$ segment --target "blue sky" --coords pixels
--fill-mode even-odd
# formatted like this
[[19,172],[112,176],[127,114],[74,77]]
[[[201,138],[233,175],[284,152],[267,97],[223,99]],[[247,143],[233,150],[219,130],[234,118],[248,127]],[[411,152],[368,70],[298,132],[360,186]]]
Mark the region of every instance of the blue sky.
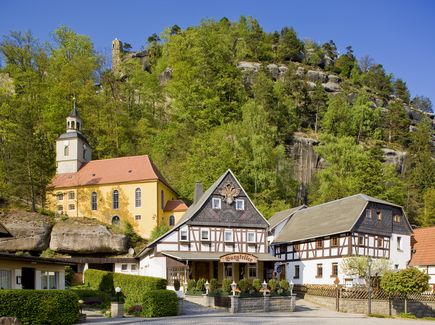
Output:
[[61,25],[66,25],[79,33],[90,36],[97,50],[110,55],[111,40],[116,37],[133,45],[134,50],[145,44],[147,37],[153,33],[160,33],[164,28],[177,24],[183,28],[200,23],[202,19],[209,18],[219,19],[225,16],[231,20],[236,20],[242,15],[255,17],[266,31],[280,30],[285,25],[294,27],[300,38],[324,42],[333,39],[340,51],[344,51],[347,45],[352,45],[356,56],[370,55],[377,63],[381,63],[387,71],[406,81],[412,96],[421,95],[428,96],[435,106],[435,1],[427,0],[368,0],[364,1],[340,0],[317,1],[267,0],[219,0],[213,1],[187,0],[183,1],[169,0],[140,1],[136,0],[123,1],[105,0],[43,0],[37,1],[25,0],[4,0],[0,5],[0,35],[5,37],[11,30],[30,31],[41,41],[50,40],[52,32]]

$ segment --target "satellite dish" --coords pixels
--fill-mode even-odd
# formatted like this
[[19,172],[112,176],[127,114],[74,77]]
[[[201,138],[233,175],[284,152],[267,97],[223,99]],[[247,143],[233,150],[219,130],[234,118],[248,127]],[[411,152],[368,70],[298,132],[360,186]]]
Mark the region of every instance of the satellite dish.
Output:
[[135,252],[134,253],[134,249],[130,247],[128,250],[128,254],[132,256],[133,256]]

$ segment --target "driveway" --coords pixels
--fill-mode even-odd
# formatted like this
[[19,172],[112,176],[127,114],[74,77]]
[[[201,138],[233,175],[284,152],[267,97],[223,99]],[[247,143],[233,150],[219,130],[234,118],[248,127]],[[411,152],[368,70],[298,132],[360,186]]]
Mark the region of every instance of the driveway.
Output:
[[119,319],[104,318],[94,314],[89,314],[86,323],[115,324],[141,324],[164,325],[168,324],[185,325],[205,325],[224,324],[228,325],[249,324],[257,325],[264,324],[270,325],[283,324],[338,325],[346,324],[355,325],[400,325],[435,324],[433,321],[369,318],[365,315],[357,314],[340,313],[323,308],[299,298],[296,303],[296,308],[294,312],[247,313],[245,314],[231,314],[223,310],[210,309],[190,303],[186,307],[182,315],[175,317],[167,317],[152,319],[147,319],[134,317],[130,317]]

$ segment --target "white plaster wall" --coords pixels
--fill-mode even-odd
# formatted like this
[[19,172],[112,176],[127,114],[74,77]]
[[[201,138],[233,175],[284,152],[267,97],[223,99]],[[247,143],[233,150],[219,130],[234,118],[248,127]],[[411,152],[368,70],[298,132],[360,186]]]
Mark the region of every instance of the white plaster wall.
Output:
[[150,276],[162,278],[166,279],[167,276],[166,271],[166,258],[164,257],[156,257],[146,256],[146,257],[140,260],[139,267],[139,275]]
[[39,270],[35,270],[35,288],[36,290],[40,290],[41,288],[41,271]]
[[63,290],[65,289],[65,272],[58,272],[58,289]]
[[[125,274],[138,275],[139,273],[139,268],[138,264],[130,263],[115,263],[114,266],[114,272],[119,273]],[[123,264],[127,264],[127,270],[122,270],[122,266]],[[131,267],[132,265],[136,265],[136,270],[132,270]]]
[[[329,258],[327,259],[320,259],[305,261],[290,262],[286,263],[286,278],[290,283],[297,284],[326,284],[330,285],[334,284],[335,276],[331,278],[332,270],[332,263],[338,263],[338,277],[340,281],[340,284],[344,284],[344,278],[346,277],[341,271],[340,265],[343,258]],[[323,278],[316,278],[317,270],[317,264],[323,264]],[[294,265],[300,265],[300,275],[299,279],[294,279]]]
[[[406,268],[411,257],[411,251],[410,236],[404,235],[392,234],[390,246],[390,260],[393,267],[397,264],[399,269]],[[397,237],[401,237],[402,241],[401,250],[397,245]]]

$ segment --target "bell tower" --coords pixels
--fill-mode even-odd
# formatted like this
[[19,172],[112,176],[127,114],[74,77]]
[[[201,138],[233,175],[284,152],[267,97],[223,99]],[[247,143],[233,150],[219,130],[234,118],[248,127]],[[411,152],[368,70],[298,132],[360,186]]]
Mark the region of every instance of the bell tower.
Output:
[[73,98],[73,108],[66,120],[66,133],[62,133],[56,141],[56,174],[70,173],[77,172],[84,164],[92,159],[92,152],[87,140],[81,131],[83,126],[76,104],[75,98]]

